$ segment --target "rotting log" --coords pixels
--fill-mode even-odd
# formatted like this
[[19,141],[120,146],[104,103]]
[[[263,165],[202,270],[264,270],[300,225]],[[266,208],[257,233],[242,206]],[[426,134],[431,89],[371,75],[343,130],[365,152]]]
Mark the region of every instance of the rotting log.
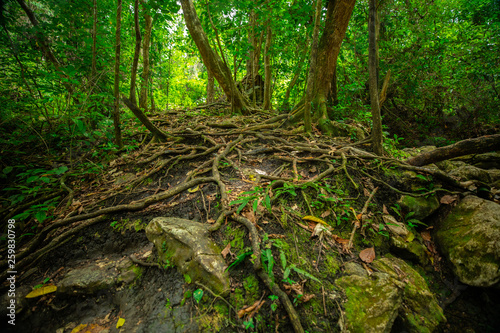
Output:
[[421,166],[447,160],[455,157],[472,154],[479,154],[493,151],[500,150],[500,134],[496,134],[472,139],[463,140],[451,145],[441,147],[431,151],[420,154],[407,160],[406,163],[415,166]]

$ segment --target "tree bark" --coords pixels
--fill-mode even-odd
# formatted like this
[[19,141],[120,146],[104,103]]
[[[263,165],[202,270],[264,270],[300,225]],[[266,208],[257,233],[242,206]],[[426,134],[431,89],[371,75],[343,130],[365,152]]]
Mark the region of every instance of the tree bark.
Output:
[[212,50],[207,37],[202,27],[193,4],[192,0],[181,0],[181,3],[186,24],[191,35],[201,55],[203,62],[209,71],[210,70],[217,81],[224,91],[229,101],[233,101],[235,110],[244,114],[249,114],[250,109],[249,105],[241,93],[237,88],[232,76],[230,69],[226,66],[217,53]]
[[93,0],[93,22],[92,39],[93,43],[92,44],[92,56],[91,79],[94,80],[96,76],[97,71],[96,64],[97,53],[96,49],[97,31],[97,0]]
[[134,21],[136,41],[135,44],[134,56],[132,65],[131,74],[130,94],[129,98],[133,104],[137,104],[136,99],[136,95],[135,91],[136,87],[136,81],[137,71],[140,53],[141,43],[141,36],[139,22],[139,0],[135,0],[134,7]]
[[144,111],[147,111],[147,100],[148,90],[149,74],[150,66],[149,61],[149,57],[150,41],[152,29],[152,17],[147,13],[144,15],[145,19],[145,31],[143,43],[143,71],[142,76],[141,91],[139,100],[140,106]]
[[134,114],[149,131],[160,141],[166,141],[168,137],[168,135],[163,132],[155,126],[138,106],[125,97],[123,97],[123,101],[125,104]]
[[309,36],[306,41],[301,55],[297,63],[297,66],[292,79],[289,84],[285,93],[284,100],[281,108],[284,109],[288,109],[289,107],[289,100],[291,92],[295,85],[299,77],[302,70],[303,65],[305,61],[310,41]]
[[113,115],[115,134],[115,142],[121,150],[123,146],[122,139],[121,135],[119,105],[120,100],[119,91],[119,77],[121,42],[121,20],[122,4],[122,0],[118,0],[117,3],[116,26],[115,45],[115,57],[114,80],[114,111]]
[[316,0],[314,25],[313,36],[310,58],[309,68],[304,109],[304,122],[305,132],[309,134],[312,130],[311,115],[311,104],[313,96],[313,91],[314,77],[316,73],[316,69],[318,50],[318,41],[320,21],[321,18],[322,2],[321,0]]
[[429,152],[426,152],[411,158],[405,162],[414,166],[421,166],[438,162],[460,156],[472,154],[478,154],[500,150],[500,134],[485,136],[477,138],[464,140],[448,146],[438,148]]
[[320,122],[320,127],[328,122],[328,116],[326,112],[326,103],[328,95],[331,89],[331,85],[337,64],[337,59],[348,25],[356,0],[329,0],[328,4],[324,30],[319,43],[317,61],[317,71],[315,76],[313,96],[313,101],[316,108],[314,119],[324,118]]
[[207,68],[207,104],[215,102],[214,101],[214,78],[210,71]]
[[272,38],[272,30],[269,21],[266,28],[267,32],[266,33],[265,56],[264,62],[265,70],[264,94],[263,110],[270,110],[271,106],[271,97],[272,93],[271,84],[272,80],[271,79],[271,73],[270,54],[270,50]]
[[376,20],[376,7],[375,0],[370,0],[369,3],[369,77],[369,88],[371,105],[372,119],[372,146],[374,153],[380,156],[383,154],[382,138],[382,126],[379,103],[378,87],[377,64]]

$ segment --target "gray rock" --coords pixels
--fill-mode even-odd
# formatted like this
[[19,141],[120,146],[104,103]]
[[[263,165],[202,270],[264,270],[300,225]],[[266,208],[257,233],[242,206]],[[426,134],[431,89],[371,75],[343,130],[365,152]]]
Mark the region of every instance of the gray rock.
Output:
[[436,240],[442,252],[451,263],[455,273],[462,283],[479,287],[490,287],[500,282],[500,205],[474,196],[466,196],[436,228]]
[[70,270],[58,284],[58,288],[56,292],[64,294],[92,294],[100,290],[112,288],[115,285],[117,273],[114,269],[113,262],[109,262],[102,264],[96,264],[82,268]]
[[478,180],[485,183],[490,183],[491,179],[489,173],[485,170],[469,165],[465,165],[452,170],[449,173],[450,176],[456,177],[463,181],[474,180]]
[[169,217],[160,217],[152,219],[146,229],[146,234],[149,240],[154,243],[161,259],[164,263],[175,265],[181,273],[189,275],[192,281],[198,281],[208,286],[215,292],[219,294],[224,295],[229,292],[229,279],[228,275],[225,271],[225,263],[216,244],[208,238],[208,233],[207,226],[204,224],[184,219]]
[[439,201],[435,195],[430,196],[426,197],[414,197],[406,195],[403,195],[397,203],[408,212],[414,212],[414,214],[411,218],[413,219],[422,220],[430,215],[438,209],[440,205]]
[[432,332],[442,322],[446,320],[442,310],[439,306],[435,297],[430,291],[424,279],[403,260],[395,258],[384,258],[375,260],[372,264],[378,271],[370,276],[357,274],[358,269],[350,270],[355,274],[337,279],[336,284],[343,289],[347,297],[347,301],[344,305],[345,313],[345,322],[338,323],[343,327],[348,327],[349,332],[391,332],[394,321],[399,317],[402,324],[406,329],[412,332]]

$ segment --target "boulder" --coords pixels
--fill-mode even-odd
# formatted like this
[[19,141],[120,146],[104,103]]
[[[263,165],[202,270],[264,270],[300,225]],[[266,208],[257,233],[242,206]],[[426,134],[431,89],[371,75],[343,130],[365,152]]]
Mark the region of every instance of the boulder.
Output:
[[490,183],[491,181],[490,175],[487,171],[471,165],[466,165],[459,167],[450,171],[449,175],[457,178],[463,181],[473,180],[477,180],[486,183]]
[[490,287],[500,282],[500,205],[494,202],[485,200],[474,196],[467,196],[456,206],[452,210],[443,221],[436,226],[435,238],[442,252],[451,264],[455,273],[462,283],[478,287]]
[[117,284],[117,274],[114,268],[114,262],[107,262],[105,263],[98,263],[82,268],[74,269],[68,272],[64,277],[57,285],[57,292],[63,294],[93,294],[101,290],[109,289]]
[[403,195],[397,203],[408,212],[414,212],[414,214],[411,218],[413,219],[422,220],[429,216],[433,213],[439,208],[440,204],[438,198],[434,195],[426,197],[414,197],[407,195]]
[[229,292],[229,278],[227,272],[225,272],[225,263],[216,244],[209,239],[207,225],[189,220],[171,217],[158,217],[151,220],[146,229],[146,234],[149,240],[154,243],[156,249],[162,261],[168,265],[175,265],[181,273],[188,276],[193,281],[198,281],[209,287],[215,292],[219,294],[224,295]]
[[352,263],[347,271],[351,274],[337,279],[336,284],[343,289],[347,297],[347,301],[344,305],[345,313],[345,319],[340,325],[350,332],[390,332],[397,317],[405,330],[413,332],[432,332],[442,322],[446,321],[442,310],[439,306],[435,297],[430,291],[424,279],[403,260],[395,258],[384,258],[375,260],[372,264],[378,271],[368,276],[361,266],[354,268]]

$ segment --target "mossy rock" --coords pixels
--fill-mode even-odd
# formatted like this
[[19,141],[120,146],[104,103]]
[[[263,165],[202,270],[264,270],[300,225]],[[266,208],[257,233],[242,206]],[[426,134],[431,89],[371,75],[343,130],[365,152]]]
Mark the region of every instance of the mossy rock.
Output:
[[336,284],[343,289],[347,297],[347,301],[344,305],[345,313],[345,322],[338,323],[348,332],[391,332],[395,319],[399,317],[403,327],[411,332],[433,332],[441,322],[446,321],[442,310],[439,306],[435,297],[430,291],[424,279],[409,265],[403,260],[396,258],[382,258],[375,260],[372,264],[378,271],[369,276],[360,265],[352,263],[346,264],[346,273],[353,274],[336,279]]
[[429,216],[433,213],[438,209],[440,205],[439,201],[436,196],[420,197],[414,197],[407,195],[403,195],[397,203],[408,212],[414,212],[413,219],[422,220]]
[[436,228],[436,240],[445,256],[451,263],[455,273],[462,283],[478,287],[490,287],[500,282],[500,205],[494,202],[485,200],[474,196],[467,196],[460,202]]
[[151,220],[146,229],[146,234],[149,240],[153,242],[161,260],[168,265],[174,264],[178,268],[181,273],[190,277],[191,281],[199,281],[209,287],[215,292],[221,295],[226,295],[229,291],[229,278],[227,272],[225,272],[225,262],[220,254],[220,250],[213,241],[208,238],[208,227],[204,224],[184,219],[169,217],[158,217]]

